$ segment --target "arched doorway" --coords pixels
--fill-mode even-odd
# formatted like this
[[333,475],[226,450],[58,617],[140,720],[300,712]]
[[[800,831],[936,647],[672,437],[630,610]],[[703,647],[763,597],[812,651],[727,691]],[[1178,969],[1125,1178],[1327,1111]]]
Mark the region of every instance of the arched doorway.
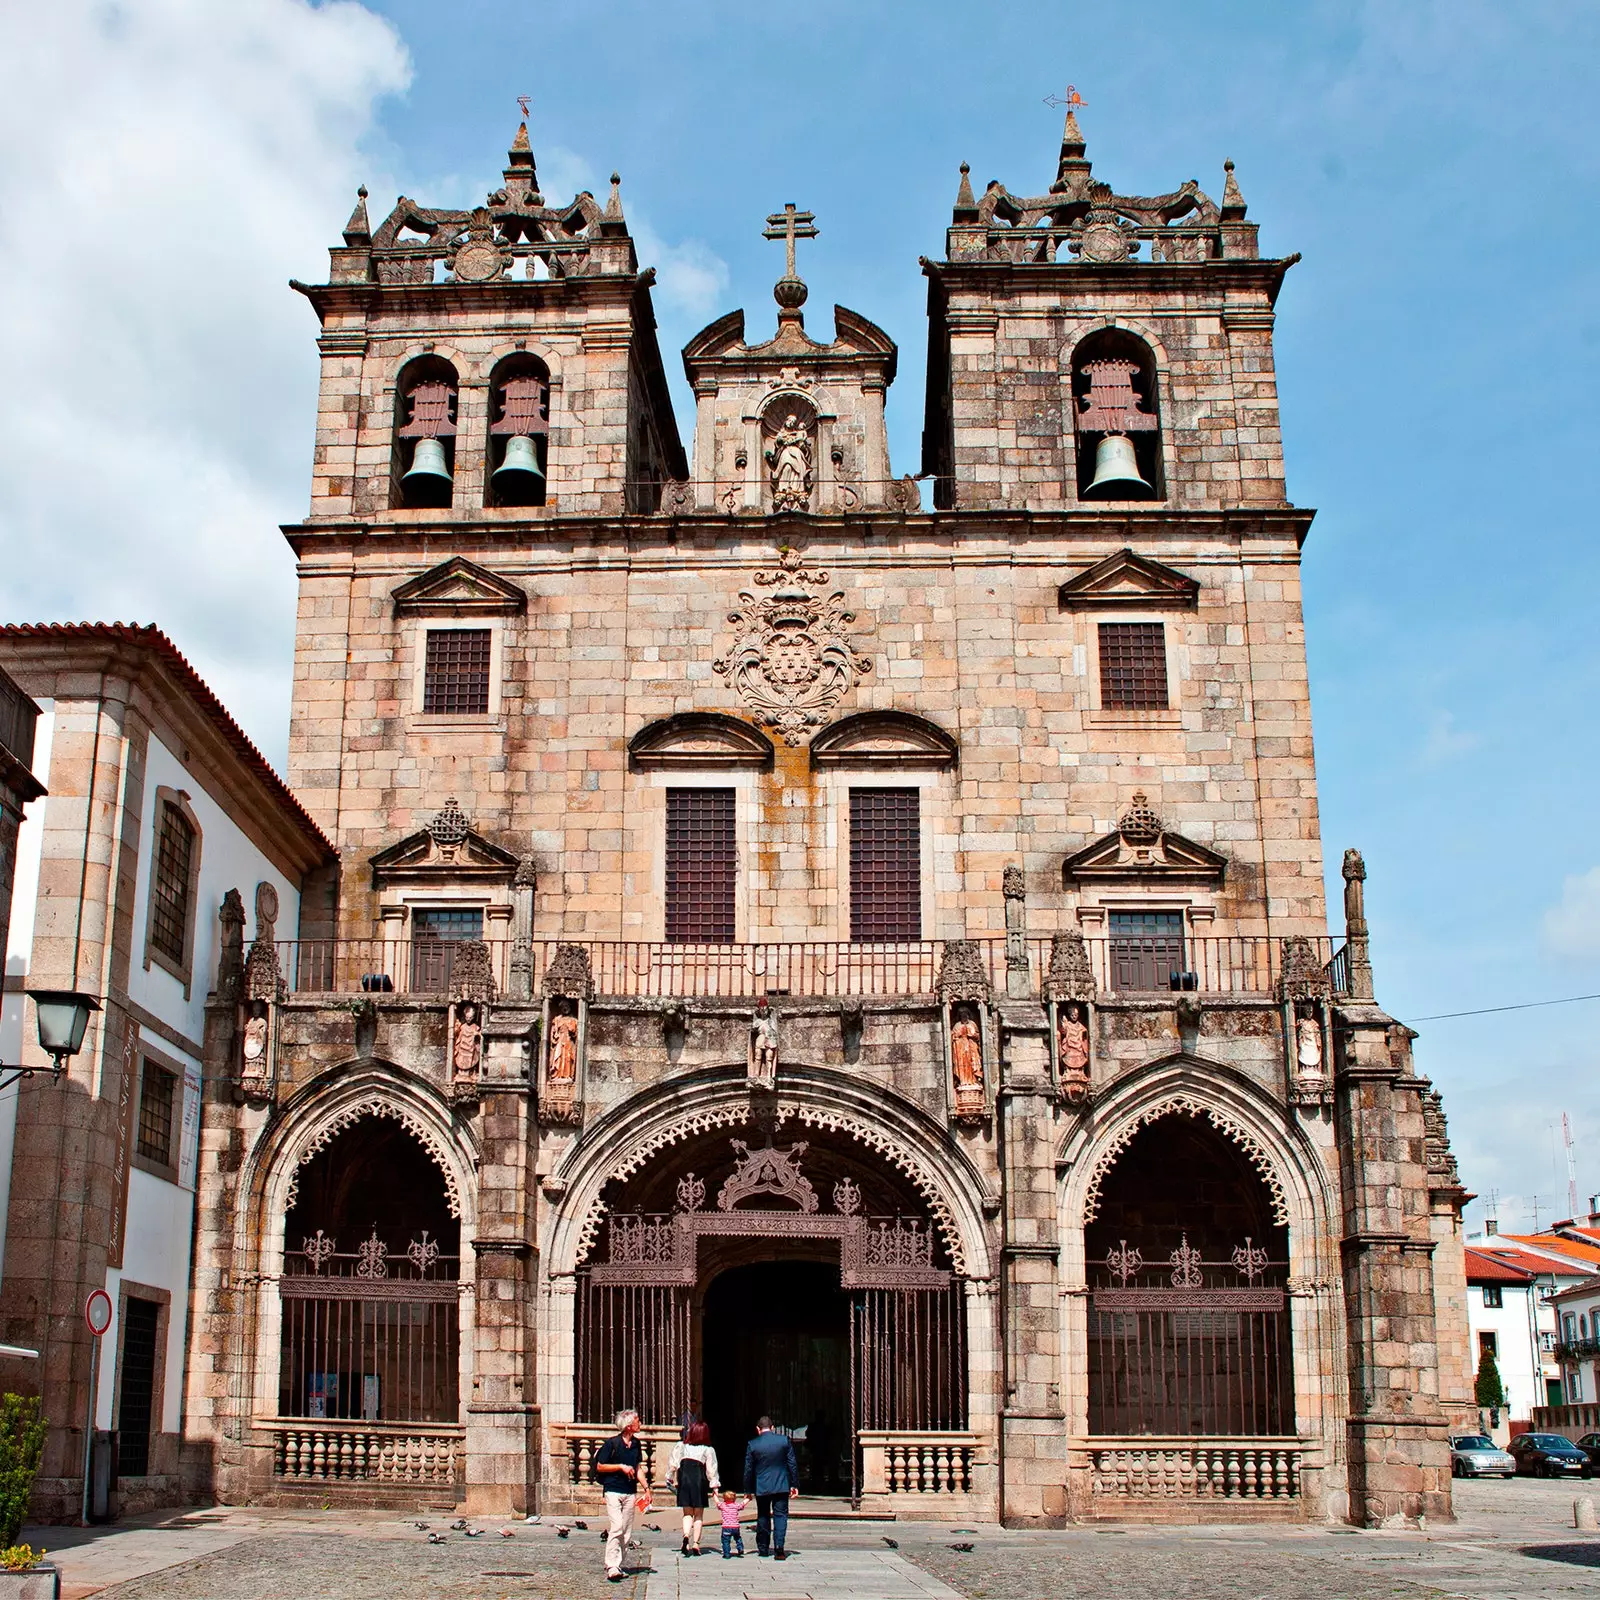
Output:
[[1139,1129],[1101,1181],[1097,1216],[1084,1233],[1090,1295],[1088,1322],[1088,1423],[1091,1436],[1283,1436],[1296,1432],[1290,1320],[1286,1304],[1289,1253],[1288,1230],[1276,1220],[1271,1193],[1241,1148],[1198,1117],[1163,1115]]
[[637,1408],[648,1427],[672,1429],[694,1401],[710,1424],[727,1479],[737,1486],[745,1443],[763,1413],[794,1438],[804,1491],[823,1494],[858,1494],[862,1433],[947,1431],[967,1426],[965,1305],[943,1236],[911,1182],[843,1133],[792,1140],[750,1127],[697,1134],[604,1192],[608,1213],[590,1260],[578,1269],[576,1416],[600,1424],[624,1406]]
[[285,1218],[278,1396],[278,1416],[373,1423],[458,1423],[460,1406],[460,1229],[434,1158],[407,1128],[391,1119],[365,1116],[343,1130],[298,1169]]

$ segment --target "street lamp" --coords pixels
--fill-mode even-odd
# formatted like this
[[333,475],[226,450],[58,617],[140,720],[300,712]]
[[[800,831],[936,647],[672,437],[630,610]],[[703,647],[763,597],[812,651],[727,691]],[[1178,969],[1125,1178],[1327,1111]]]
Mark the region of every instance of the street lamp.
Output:
[[0,1092],[37,1073],[48,1073],[53,1080],[59,1080],[68,1059],[76,1055],[82,1046],[90,1014],[101,1009],[99,1001],[91,995],[74,991],[36,989],[27,991],[35,1000],[37,1028],[41,1048],[53,1058],[50,1068],[16,1067],[0,1067]]

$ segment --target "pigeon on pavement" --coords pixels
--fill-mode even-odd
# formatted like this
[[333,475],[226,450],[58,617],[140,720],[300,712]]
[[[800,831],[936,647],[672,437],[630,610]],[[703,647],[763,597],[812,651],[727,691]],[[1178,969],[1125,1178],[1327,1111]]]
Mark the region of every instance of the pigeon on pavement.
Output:
[[887,1536],[881,1536],[884,1544],[890,1549],[898,1549],[899,1545],[898,1541]]
[[952,1551],[959,1553],[966,1553],[970,1552],[974,1549],[974,1545],[969,1542],[959,1542],[949,1546]]

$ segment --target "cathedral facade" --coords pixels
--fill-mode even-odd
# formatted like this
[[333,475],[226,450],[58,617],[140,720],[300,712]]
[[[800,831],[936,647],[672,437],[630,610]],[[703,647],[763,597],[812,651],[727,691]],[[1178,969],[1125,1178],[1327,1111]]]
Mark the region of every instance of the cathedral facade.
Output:
[[1110,1517],[1402,1520],[1450,1515],[1447,1419],[1470,1399],[1448,1356],[1464,1308],[1460,1200],[1437,1097],[1411,1067],[1410,1035],[1375,1004],[1358,854],[1346,854],[1342,936],[1327,923],[1300,595],[1300,552],[1313,516],[1286,499],[1272,352],[1273,307],[1291,260],[1261,258],[1238,186],[1125,197],[1095,177],[1070,113],[1053,182],[1035,196],[961,179],[943,259],[926,261],[929,372],[920,477],[891,466],[883,414],[898,347],[866,316],[835,306],[831,340],[809,331],[796,251],[816,229],[792,204],[766,220],[787,255],[771,333],[724,315],[682,352],[696,412],[685,448],[621,196],[546,199],[522,129],[498,188],[470,213],[400,202],[375,228],[361,198],[323,284],[297,285],[319,317],[322,376],[310,515],[286,529],[301,583],[289,781],[341,858],[302,894],[297,940],[235,935],[209,1008],[187,1452],[190,1485],[231,1499],[330,1496],[508,1512],[596,1504],[589,1460],[619,1408],[639,1409],[657,1478],[685,1413],[703,1413],[727,1458],[766,1411],[797,1440],[805,1493],[881,1513],[1042,1525]]

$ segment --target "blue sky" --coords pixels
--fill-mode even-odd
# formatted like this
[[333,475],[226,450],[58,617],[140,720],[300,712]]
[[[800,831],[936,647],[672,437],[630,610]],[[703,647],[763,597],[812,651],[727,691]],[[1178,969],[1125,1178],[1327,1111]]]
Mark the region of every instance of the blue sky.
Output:
[[[603,186],[616,166],[630,222],[662,272],[658,306],[668,359],[694,330],[736,304],[764,327],[781,254],[760,238],[765,215],[791,199],[816,213],[822,236],[801,251],[815,330],[838,300],[885,326],[903,349],[889,412],[895,470],[917,470],[925,331],[919,256],[940,254],[961,161],[1023,193],[1052,177],[1061,117],[1044,99],[1076,83],[1095,171],[1123,192],[1159,193],[1194,175],[1215,196],[1229,156],[1269,253],[1303,252],[1280,298],[1277,346],[1291,498],[1320,511],[1306,551],[1306,603],[1325,836],[1334,870],[1346,843],[1365,850],[1380,1000],[1402,1019],[1600,991],[1600,839],[1588,823],[1596,778],[1595,358],[1600,351],[1596,190],[1600,7],[1571,3],[1408,0],[1404,3],[887,4],[472,3],[308,4],[303,0],[67,0],[0,16],[0,330],[30,376],[0,401],[0,609],[6,617],[127,616],[167,626],[275,760],[284,746],[294,578],[275,526],[303,513],[315,376],[312,318],[282,284],[319,275],[359,180],[370,183],[375,220],[401,189],[426,203],[469,204],[495,183],[523,93],[546,194]],[[1600,1187],[1599,1002],[1420,1024],[1419,1063],[1442,1087],[1468,1186],[1499,1193],[1503,1228],[1566,1214],[1560,1115],[1571,1114],[1582,1195]]]

